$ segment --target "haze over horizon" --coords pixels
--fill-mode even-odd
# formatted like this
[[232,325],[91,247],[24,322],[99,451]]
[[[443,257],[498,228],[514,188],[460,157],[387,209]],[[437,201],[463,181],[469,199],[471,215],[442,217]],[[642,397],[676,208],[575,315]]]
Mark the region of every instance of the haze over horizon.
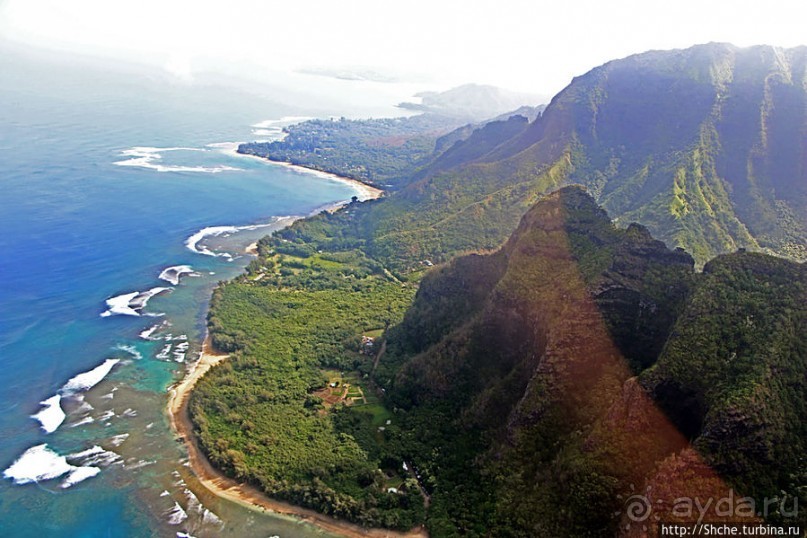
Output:
[[446,538],[494,536],[559,538],[718,534],[801,536],[807,522],[807,420],[807,55],[804,1],[637,0],[542,2],[523,0],[372,1],[0,0],[0,228],[0,362],[7,377],[0,389],[0,535],[62,538],[355,537]]
[[133,61],[159,67],[186,83],[201,73],[235,76],[262,83],[273,80],[273,73],[316,73],[331,76],[354,76],[442,89],[473,81],[551,98],[574,78],[607,61],[652,49],[684,48],[705,42],[729,42],[742,47],[762,44],[789,47],[805,44],[802,25],[807,7],[787,0],[742,5],[725,1],[639,2],[628,0],[605,3],[583,0],[545,5],[527,1],[458,3],[453,1],[434,4],[419,0],[405,4],[405,9],[393,10],[388,4],[362,0],[346,4],[316,0],[272,5],[251,0],[239,0],[227,3],[182,1],[167,3],[149,0],[133,5],[87,0],[66,3],[53,0],[7,0],[0,2],[0,38],[27,46]]

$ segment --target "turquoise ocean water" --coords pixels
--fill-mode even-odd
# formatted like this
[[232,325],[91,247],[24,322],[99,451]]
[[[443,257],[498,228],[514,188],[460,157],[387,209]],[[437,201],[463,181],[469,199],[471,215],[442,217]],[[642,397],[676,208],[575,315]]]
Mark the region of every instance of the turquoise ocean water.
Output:
[[[168,387],[197,355],[203,335],[206,305],[215,282],[233,277],[250,261],[242,249],[272,228],[260,227],[288,215],[302,215],[355,194],[349,186],[226,153],[222,143],[255,139],[272,133],[282,117],[306,113],[220,87],[176,84],[158,75],[104,69],[86,62],[71,66],[13,52],[0,55],[0,356],[0,533],[4,536],[303,536],[322,536],[319,531],[295,521],[259,514],[210,496],[196,484],[185,463],[183,446],[172,437],[164,411]],[[181,266],[190,267],[175,285],[163,270]]]

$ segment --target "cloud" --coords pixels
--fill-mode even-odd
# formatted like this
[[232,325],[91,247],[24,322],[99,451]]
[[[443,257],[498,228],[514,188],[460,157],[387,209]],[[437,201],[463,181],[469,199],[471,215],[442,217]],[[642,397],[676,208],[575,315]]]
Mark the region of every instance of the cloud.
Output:
[[189,54],[180,52],[175,52],[171,54],[166,62],[163,66],[164,70],[173,75],[178,79],[185,82],[193,82],[193,76],[191,64],[191,58]]
[[280,3],[251,0],[231,0],[227,2],[141,0],[137,2],[110,2],[106,0],[8,0],[0,6],[0,36],[60,50],[75,50],[156,63],[186,81],[197,65],[214,70],[235,62],[249,70],[360,69],[391,74],[417,73],[443,86],[467,82],[490,83],[518,90],[552,94],[576,76],[608,60],[651,49],[685,47],[699,42],[728,41],[741,45],[764,43],[792,46],[804,41],[802,25],[807,8],[789,0],[770,0],[764,3],[690,0],[671,2],[573,0],[545,4],[531,0],[440,1],[412,0],[397,3],[372,0],[300,0]]

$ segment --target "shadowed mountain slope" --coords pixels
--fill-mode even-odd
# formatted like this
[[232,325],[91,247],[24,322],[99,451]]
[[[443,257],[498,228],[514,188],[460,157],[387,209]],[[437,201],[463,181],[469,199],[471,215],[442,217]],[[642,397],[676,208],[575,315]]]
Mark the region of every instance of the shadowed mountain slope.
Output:
[[[495,529],[497,536],[602,536],[616,531],[622,496],[634,486],[663,486],[662,504],[684,496],[727,496],[730,489],[757,496],[798,495],[807,417],[804,376],[807,362],[803,330],[807,321],[807,275],[804,266],[762,254],[738,253],[709,262],[703,275],[693,272],[694,260],[682,250],[669,250],[638,224],[619,230],[593,199],[578,188],[563,188],[531,207],[505,245],[494,254],[462,257],[426,277],[404,321],[388,333],[387,352],[375,374],[403,415],[410,457],[432,488],[431,526],[439,535]],[[658,504],[658,515],[676,518],[669,505]]]
[[684,50],[650,52],[612,61],[577,78],[553,99],[541,116],[523,129],[515,121],[488,125],[420,171],[415,182],[366,215],[371,243],[378,256],[400,260],[410,254],[423,258],[444,259],[464,250],[497,247],[516,226],[520,217],[542,193],[567,184],[583,184],[618,222],[640,222],[667,245],[685,247],[700,266],[715,255],[745,247],[804,260],[807,250],[807,177],[806,164],[807,93],[805,89],[807,47],[785,50],[764,46],[742,49],[725,44],[708,44]]

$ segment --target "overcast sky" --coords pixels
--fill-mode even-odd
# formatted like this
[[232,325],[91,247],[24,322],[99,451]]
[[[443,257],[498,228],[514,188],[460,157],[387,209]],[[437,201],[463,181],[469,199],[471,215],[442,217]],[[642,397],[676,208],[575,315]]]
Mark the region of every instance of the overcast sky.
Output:
[[564,87],[571,78],[609,60],[652,49],[680,48],[711,41],[726,41],[742,46],[769,44],[788,47],[807,43],[807,2],[774,0],[747,2],[743,0],[654,0],[460,1],[309,0],[267,1],[231,0],[224,1],[0,0],[0,35],[9,40],[55,49],[81,52],[153,63],[187,80],[201,70],[253,72],[318,68],[365,69],[444,87],[465,82],[487,83],[550,96]]

